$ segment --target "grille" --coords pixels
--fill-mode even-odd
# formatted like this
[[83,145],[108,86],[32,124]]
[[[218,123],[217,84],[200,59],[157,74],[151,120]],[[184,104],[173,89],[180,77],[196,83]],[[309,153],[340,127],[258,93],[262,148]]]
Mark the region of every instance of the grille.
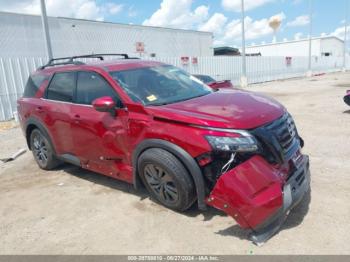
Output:
[[305,172],[303,172],[305,171],[301,172],[301,174],[296,177],[295,180],[295,182],[299,185],[297,186],[301,186],[301,185],[305,179]]
[[265,127],[268,131],[274,134],[281,147],[283,151],[284,155],[288,155],[289,151],[298,143],[296,126],[291,116],[287,113],[277,120],[266,126]]
[[269,162],[273,162],[282,163],[287,160],[291,159],[294,154],[299,150],[300,146],[300,141],[295,124],[291,116],[287,113],[281,117],[271,123],[251,131],[262,144],[262,154],[266,157]]

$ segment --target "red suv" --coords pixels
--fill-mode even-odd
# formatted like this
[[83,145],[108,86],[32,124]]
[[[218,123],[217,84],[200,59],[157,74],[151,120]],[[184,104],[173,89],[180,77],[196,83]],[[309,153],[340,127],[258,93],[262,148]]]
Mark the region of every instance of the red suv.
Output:
[[[196,202],[202,211],[209,205],[221,210],[234,218],[241,227],[252,230],[251,239],[256,243],[263,243],[278,230],[290,210],[302,200],[303,196],[309,189],[309,159],[300,152],[303,142],[298,133],[292,118],[283,106],[274,100],[263,95],[236,89],[213,90],[186,72],[173,66],[157,62],[132,59],[122,53],[123,59],[104,61],[105,54],[54,59],[30,75],[23,97],[18,100],[18,110],[24,135],[39,167],[48,170],[56,167],[64,161],[132,184],[137,188],[145,185],[152,198],[169,208],[183,212]],[[82,58],[96,58],[102,60],[87,64],[81,62]]]

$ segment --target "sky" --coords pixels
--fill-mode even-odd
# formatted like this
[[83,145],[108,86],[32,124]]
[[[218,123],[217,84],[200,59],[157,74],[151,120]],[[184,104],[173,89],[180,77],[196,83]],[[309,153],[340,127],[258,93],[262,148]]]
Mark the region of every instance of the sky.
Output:
[[[53,16],[69,17],[138,25],[157,26],[213,32],[215,46],[241,46],[240,0],[46,0],[48,15]],[[245,19],[247,45],[254,45],[262,44],[271,42],[273,38],[273,31],[269,26],[269,20],[273,17],[282,21],[276,36],[278,41],[300,39],[308,37],[310,20],[309,13],[309,0],[244,0],[246,9]],[[312,37],[331,35],[344,38],[346,15],[347,9],[350,14],[350,0],[311,0],[313,4]],[[40,0],[0,0],[0,11],[31,14],[40,14]]]

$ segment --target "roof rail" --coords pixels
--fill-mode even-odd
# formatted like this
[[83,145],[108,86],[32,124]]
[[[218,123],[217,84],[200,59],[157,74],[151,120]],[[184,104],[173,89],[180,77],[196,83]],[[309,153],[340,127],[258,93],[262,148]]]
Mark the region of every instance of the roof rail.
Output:
[[[80,58],[97,58],[101,60],[102,61],[104,60],[104,56],[121,56],[125,59],[136,59],[138,58],[133,58],[128,56],[128,54],[90,54],[88,55],[84,55],[68,57],[65,57],[50,59],[48,63],[38,68],[41,70],[46,69],[44,68],[49,67],[61,65],[66,65],[70,64],[75,65],[82,65],[86,63],[84,63],[80,61],[73,61]],[[60,60],[69,60],[67,61],[55,63],[55,61],[59,61]]]

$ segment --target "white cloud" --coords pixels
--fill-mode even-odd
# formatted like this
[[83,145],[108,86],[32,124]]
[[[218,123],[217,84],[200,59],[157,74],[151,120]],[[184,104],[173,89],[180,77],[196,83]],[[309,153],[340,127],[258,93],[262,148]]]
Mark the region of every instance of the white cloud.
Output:
[[[344,39],[345,33],[345,26],[341,27],[337,27],[339,28],[335,29],[336,30],[329,35],[335,36],[341,39]],[[347,27],[347,33],[349,37],[350,34],[350,27]]]
[[[265,18],[258,20],[254,20],[250,17],[248,15],[245,19],[245,36],[247,40],[253,40],[258,39],[265,36],[272,35],[273,31],[269,26],[269,18]],[[241,39],[241,22],[238,18],[229,22],[225,27],[223,31],[224,33],[218,37],[217,42],[223,43],[227,45],[231,45],[240,41]],[[282,11],[281,13],[274,15],[279,17],[281,20],[285,19],[285,15]]]
[[[99,4],[94,0],[51,0],[46,0],[46,6],[48,15],[53,16],[58,16],[78,18],[84,19],[103,20],[106,16],[110,15],[114,15],[118,13],[123,10],[123,5],[108,2],[104,4]],[[22,13],[31,14],[40,14],[40,0],[11,0],[13,1],[0,0],[0,10],[10,12]]]
[[192,0],[163,0],[159,9],[148,19],[143,22],[143,25],[152,26],[162,26],[175,28],[190,29],[197,25],[202,24],[208,17],[208,7],[203,5],[199,6],[193,11],[191,10],[192,4]]
[[[222,0],[222,5],[225,10],[229,11],[240,12],[241,10],[241,0]],[[264,5],[271,2],[276,1],[274,0],[245,0],[244,2],[245,10],[248,11]]]
[[294,37],[295,40],[300,40],[303,35],[303,33],[301,32],[299,32],[295,34]]
[[[240,44],[241,38],[241,21],[238,19],[234,19],[222,26],[221,27],[222,23],[216,27],[212,26],[217,30],[213,30],[215,35],[215,39],[214,44],[216,46],[229,45],[231,46],[236,44]],[[273,30],[269,26],[269,18],[265,18],[258,20],[254,20],[250,17],[248,15],[245,19],[245,35],[247,40],[253,40],[261,38],[273,34]],[[283,21],[285,18],[285,14],[282,12],[273,17],[277,16]]]
[[130,5],[132,6],[129,6],[128,11],[128,16],[131,17],[136,17],[138,13],[134,8],[134,5]]
[[292,4],[295,5],[301,4],[300,3],[304,0],[292,0]]
[[[195,9],[192,8],[193,0],[163,0],[161,3],[160,8],[153,13],[150,18],[144,21],[142,25],[157,26],[161,26],[186,29],[196,29],[196,30],[212,32],[215,35],[214,46],[225,45],[229,45],[231,46],[240,43],[241,35],[241,23],[239,19],[234,19],[228,22],[228,18],[222,13],[215,13],[209,18],[208,13],[209,7],[201,5]],[[264,18],[259,20],[255,20],[248,16],[245,18],[246,36],[247,40],[259,39],[260,38],[272,34],[273,32],[269,25],[269,18]],[[248,4],[248,8],[272,1],[273,0],[254,0],[256,1],[244,0]],[[274,15],[279,17],[282,22],[286,17],[282,11],[281,13]]]
[[107,10],[106,11],[112,15],[117,14],[121,12],[123,10],[124,6],[123,4],[107,3],[105,7],[103,8]]
[[287,23],[287,26],[290,27],[298,27],[308,25],[310,23],[310,19],[308,15],[304,15],[296,17],[293,21]]
[[0,9],[1,11],[10,12],[20,13],[33,14],[38,14],[40,13],[40,9],[39,0],[11,0],[13,1],[5,0],[0,0]]
[[222,33],[222,32],[227,21],[228,20],[227,17],[220,13],[216,13],[209,18],[206,22],[198,27],[199,30],[202,31],[213,32],[215,36],[216,35]]
[[272,33],[272,29],[268,26],[268,19],[263,19],[254,21],[252,18],[248,17],[247,16],[245,20],[246,34],[246,39],[249,40],[261,38],[261,37],[269,35]]

